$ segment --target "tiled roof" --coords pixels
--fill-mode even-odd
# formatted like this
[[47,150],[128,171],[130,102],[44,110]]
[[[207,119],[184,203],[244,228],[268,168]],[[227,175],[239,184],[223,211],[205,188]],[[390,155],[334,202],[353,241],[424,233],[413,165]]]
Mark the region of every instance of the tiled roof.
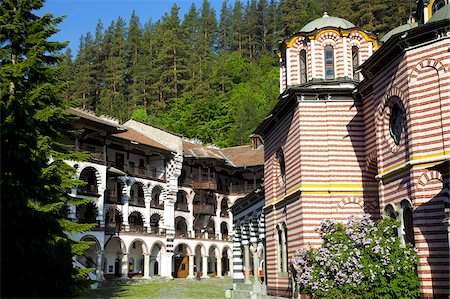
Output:
[[167,151],[171,151],[169,149],[155,140],[144,135],[130,128],[127,128],[127,131],[125,131],[118,133],[112,134],[112,136],[118,138],[127,140],[139,143],[145,145],[160,149]]
[[203,158],[209,158],[225,160],[225,158],[222,153],[220,149],[216,149],[194,143],[184,140],[182,141],[183,145],[183,152],[184,156],[188,157]]
[[69,108],[68,111],[78,117],[95,122],[101,124],[116,128],[123,128],[123,126],[119,124],[119,122],[111,118],[101,117],[97,116],[93,113],[87,110],[86,110],[79,108]]
[[263,145],[256,149],[253,149],[251,145],[243,145],[245,146],[240,146],[222,149],[223,154],[237,167],[253,166],[262,165],[264,164],[264,150]]

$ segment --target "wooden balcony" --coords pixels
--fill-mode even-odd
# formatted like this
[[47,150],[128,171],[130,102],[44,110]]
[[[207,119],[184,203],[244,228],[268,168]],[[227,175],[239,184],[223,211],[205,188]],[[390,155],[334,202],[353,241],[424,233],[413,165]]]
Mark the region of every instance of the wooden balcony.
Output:
[[125,172],[132,176],[160,181],[165,181],[166,177],[165,178],[165,173],[164,171],[160,171],[156,169],[148,169],[144,167],[139,167],[127,165],[125,165]]
[[192,184],[192,188],[194,189],[211,190],[216,190],[217,188],[217,184],[215,181],[209,180],[211,181],[193,181]]
[[213,205],[209,205],[195,204],[193,206],[193,213],[196,214],[202,214],[211,215],[215,215],[215,210]]

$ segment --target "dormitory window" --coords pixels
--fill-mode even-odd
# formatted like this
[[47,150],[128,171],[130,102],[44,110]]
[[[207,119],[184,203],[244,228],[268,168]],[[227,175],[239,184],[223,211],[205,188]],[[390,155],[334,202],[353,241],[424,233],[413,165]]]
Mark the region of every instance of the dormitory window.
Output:
[[301,50],[299,54],[299,58],[300,62],[299,64],[300,70],[300,83],[303,84],[307,82],[307,63],[306,50]]
[[352,57],[353,75],[353,79],[359,81],[359,75],[356,71],[359,66],[359,50],[357,46],[353,46],[352,49]]
[[328,80],[334,79],[334,58],[333,47],[334,46],[328,45],[324,47],[325,59],[325,79]]

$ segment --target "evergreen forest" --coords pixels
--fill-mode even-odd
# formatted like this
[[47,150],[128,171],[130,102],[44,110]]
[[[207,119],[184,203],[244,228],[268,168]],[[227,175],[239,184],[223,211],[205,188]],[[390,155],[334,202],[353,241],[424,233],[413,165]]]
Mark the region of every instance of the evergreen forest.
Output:
[[121,17],[106,25],[99,20],[95,31],[80,37],[79,50],[75,57],[68,48],[61,66],[63,78],[71,84],[62,96],[73,105],[94,111],[98,115],[104,114],[116,117],[122,122],[132,118],[161,128],[223,147],[246,144],[249,136],[278,100],[279,88],[278,57],[274,53],[278,48],[278,43],[301,29],[306,23],[322,16],[325,10],[330,15],[344,18],[356,25],[381,36],[389,30],[406,22],[411,11],[415,11],[414,1],[374,0],[255,0],[223,2],[220,11],[215,12],[208,0],[204,0],[200,8],[193,4],[184,16],[180,16],[179,8],[176,4],[159,20],[140,20],[135,11],[127,21]]

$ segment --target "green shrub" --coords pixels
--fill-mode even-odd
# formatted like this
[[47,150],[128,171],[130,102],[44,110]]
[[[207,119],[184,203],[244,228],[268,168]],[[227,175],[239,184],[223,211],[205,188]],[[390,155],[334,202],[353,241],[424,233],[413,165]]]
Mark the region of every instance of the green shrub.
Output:
[[346,224],[335,222],[331,220],[324,221],[318,229],[324,244],[319,248],[301,248],[293,258],[292,263],[296,282],[300,292],[306,294],[310,294],[314,298],[417,298],[419,294],[419,281],[415,270],[418,263],[418,256],[413,246],[409,244],[402,245],[399,238],[393,235],[399,223],[392,219],[384,219],[375,224],[367,215],[360,219],[350,218]]

